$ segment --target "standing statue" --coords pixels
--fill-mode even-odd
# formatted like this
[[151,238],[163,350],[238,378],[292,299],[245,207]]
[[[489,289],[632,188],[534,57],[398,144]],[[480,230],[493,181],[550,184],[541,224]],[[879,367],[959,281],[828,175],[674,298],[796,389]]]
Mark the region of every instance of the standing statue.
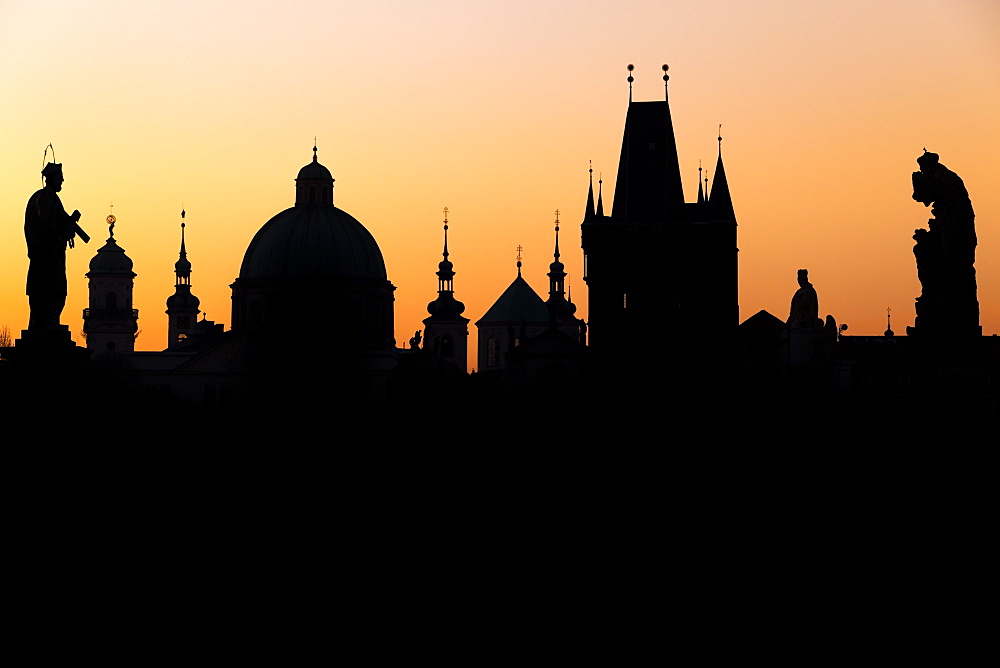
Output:
[[792,297],[789,316],[785,325],[790,329],[805,328],[815,330],[823,329],[823,321],[818,318],[818,297],[815,289],[808,279],[808,269],[799,269],[797,273],[799,288]]
[[60,316],[65,304],[67,292],[66,267],[66,249],[74,247],[74,236],[79,235],[86,243],[90,239],[77,224],[81,215],[79,211],[67,214],[58,195],[64,181],[61,163],[48,163],[42,172],[46,185],[32,195],[27,205],[24,226],[29,262],[26,291],[29,299],[30,314],[28,331],[35,332],[58,329]]
[[939,155],[925,151],[917,160],[920,170],[912,173],[913,199],[927,206],[933,205],[931,212],[934,217],[928,220],[928,229],[916,229],[913,238],[917,242],[913,249],[922,291],[916,302],[917,316],[913,330],[938,335],[981,335],[974,263],[977,241],[974,224],[974,213],[968,193],[961,178],[939,162]]

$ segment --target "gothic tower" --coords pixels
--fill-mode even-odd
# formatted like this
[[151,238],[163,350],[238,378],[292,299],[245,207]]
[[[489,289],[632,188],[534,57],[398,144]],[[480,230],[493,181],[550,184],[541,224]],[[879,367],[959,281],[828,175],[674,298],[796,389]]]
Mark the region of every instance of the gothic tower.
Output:
[[677,150],[668,100],[643,102],[631,101],[632,69],[629,65],[630,96],[611,215],[605,217],[601,201],[598,212],[593,209],[592,177],[584,219],[581,227],[585,277],[589,293],[589,343],[595,353],[607,359],[610,355],[638,350],[636,338],[641,332],[644,342],[664,351],[664,359],[692,359],[691,353],[717,358],[732,354],[738,320],[736,220],[721,155],[721,143],[711,195],[692,204],[684,201]]
[[200,312],[200,300],[191,293],[191,264],[186,255],[185,240],[185,211],[181,211],[181,241],[178,261],[175,264],[175,293],[169,297],[166,302],[168,319],[168,348],[175,346],[180,340],[187,337],[195,327],[197,323],[197,316]]
[[438,298],[428,304],[429,317],[423,320],[425,326],[424,335],[424,349],[441,361],[455,366],[463,373],[467,373],[468,318],[461,316],[465,308],[464,304],[454,298],[453,279],[455,274],[452,263],[449,259],[448,242],[448,209],[445,207],[443,260],[439,263],[438,278]]
[[83,311],[84,329],[88,348],[98,357],[110,356],[117,353],[134,351],[134,341],[137,330],[138,310],[132,308],[132,302],[134,281],[133,263],[114,239],[115,216],[110,214],[107,218],[110,234],[106,243],[90,261],[90,270],[86,275],[89,280],[89,307]]

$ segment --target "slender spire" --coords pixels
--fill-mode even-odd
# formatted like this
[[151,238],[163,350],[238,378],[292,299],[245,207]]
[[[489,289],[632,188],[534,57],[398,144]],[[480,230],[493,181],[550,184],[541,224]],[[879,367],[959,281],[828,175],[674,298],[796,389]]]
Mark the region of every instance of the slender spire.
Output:
[[453,281],[455,274],[452,263],[449,259],[448,240],[449,223],[448,218],[449,210],[446,206],[443,210],[444,215],[443,228],[444,236],[442,260],[436,273],[438,280],[438,297],[427,305],[428,311],[436,321],[458,319],[464,309],[464,304],[454,299],[454,290]]
[[733,205],[724,168],[721,149],[722,144],[721,125],[720,123],[718,140],[719,144],[719,150],[718,159],[711,191],[710,201],[715,217],[721,220],[735,220],[735,214]]
[[560,224],[559,218],[560,212],[556,208],[554,225],[555,235],[554,260],[550,265],[550,271],[548,275],[550,279],[550,300],[562,296],[564,291],[565,269],[564,265],[560,260],[559,240]]
[[318,148],[317,137],[314,136],[314,144],[313,153],[314,153],[313,157],[312,162],[318,162]]
[[175,271],[176,277],[175,286],[190,286],[191,264],[186,255],[185,232],[186,225],[185,220],[186,212],[182,206],[180,227],[181,229],[181,240],[178,260],[175,264]]
[[669,79],[669,75],[667,73],[669,67],[666,63],[662,65],[662,70],[664,73],[663,78],[665,89],[665,95],[664,99],[666,100],[668,99],[667,92],[667,87]]
[[632,84],[634,81],[634,77],[632,76],[632,72],[634,69],[634,64],[628,64],[627,69],[629,73],[627,80],[629,84],[629,102],[632,103]]
[[559,248],[559,217],[560,213],[558,209],[555,209],[555,242],[554,257],[557,263],[559,260],[560,255]]
[[702,176],[703,170],[701,160],[699,160],[699,166],[698,170],[699,172],[699,176],[698,201],[697,199],[698,204],[705,204],[704,190],[702,186]]
[[180,226],[181,230],[181,240],[178,260],[175,264],[175,271],[176,277],[174,294],[168,297],[166,301],[168,320],[168,348],[179,344],[194,331],[197,324],[197,316],[200,312],[200,301],[191,291],[191,278],[192,266],[186,255],[186,225],[185,220],[186,212],[182,206]]
[[584,218],[585,223],[593,220],[594,216],[594,205],[593,182],[593,176],[592,161],[590,161],[589,176],[589,185],[588,194]]
[[181,219],[181,230],[182,234],[180,252],[180,257],[186,259],[185,236],[185,229],[186,225],[184,221],[186,214],[186,212],[182,204]]
[[559,241],[560,223],[559,219],[560,213],[556,208],[554,225],[555,233],[554,259],[550,266],[548,276],[550,280],[549,295],[547,302],[550,316],[550,324],[555,325],[557,322],[572,318],[576,308],[565,296],[565,285],[566,277],[565,266],[560,259]]
[[518,273],[518,277],[521,277],[521,270],[522,264],[521,257],[521,253],[523,249],[520,243],[517,247],[518,254],[517,255],[517,262],[516,264]]
[[597,204],[596,215],[597,218],[604,218],[604,211],[602,193],[602,186],[603,182],[601,178],[599,178],[599,191]]
[[443,210],[444,216],[443,228],[444,232],[443,259],[439,264],[439,270],[437,273],[439,280],[438,292],[453,292],[453,280],[455,273],[453,270],[453,264],[449,261],[448,240],[448,232],[449,228],[448,221],[448,214],[449,210],[446,206]]

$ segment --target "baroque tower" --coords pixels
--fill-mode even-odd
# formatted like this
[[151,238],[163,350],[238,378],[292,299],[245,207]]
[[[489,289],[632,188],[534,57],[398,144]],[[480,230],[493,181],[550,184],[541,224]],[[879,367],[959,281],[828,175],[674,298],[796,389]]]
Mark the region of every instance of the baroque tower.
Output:
[[454,298],[453,278],[455,274],[452,263],[449,259],[448,242],[448,211],[447,206],[444,210],[444,239],[443,258],[436,273],[438,277],[438,298],[428,304],[429,317],[423,320],[425,326],[424,337],[424,349],[441,361],[456,366],[464,375],[467,371],[468,319],[461,315],[465,308],[464,304]]
[[166,302],[168,319],[168,348],[175,346],[180,340],[187,337],[195,327],[197,323],[197,316],[200,312],[200,300],[191,293],[191,263],[187,258],[185,244],[185,210],[181,211],[181,241],[178,261],[175,264],[175,293],[169,297]]
[[137,331],[138,310],[132,308],[132,302],[134,281],[133,263],[114,239],[115,215],[107,215],[110,233],[106,243],[90,261],[90,270],[86,275],[89,280],[89,307],[83,310],[84,331],[87,341],[87,348],[100,357],[107,357],[117,353],[134,351],[134,342]]

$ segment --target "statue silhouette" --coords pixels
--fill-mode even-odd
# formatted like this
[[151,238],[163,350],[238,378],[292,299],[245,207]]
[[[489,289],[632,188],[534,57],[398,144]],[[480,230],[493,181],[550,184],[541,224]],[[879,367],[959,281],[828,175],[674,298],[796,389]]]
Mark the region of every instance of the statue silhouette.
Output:
[[76,225],[81,215],[79,210],[67,215],[58,194],[64,181],[61,163],[48,163],[42,171],[46,185],[32,195],[26,207],[25,220],[25,235],[29,260],[26,289],[29,300],[30,313],[28,331],[37,332],[59,328],[61,313],[65,305],[67,290],[65,255],[67,247],[73,248],[74,238],[77,234],[86,242],[90,238]]
[[818,330],[823,327],[823,323],[818,316],[818,297],[816,291],[808,279],[808,270],[799,268],[797,277],[799,288],[794,294],[791,302],[790,311],[786,324],[789,329],[803,328]]
[[914,329],[939,334],[979,334],[979,311],[974,263],[977,240],[974,224],[974,213],[968,193],[961,178],[939,162],[939,155],[925,151],[917,160],[920,170],[912,173],[913,199],[927,206],[933,205],[931,212],[934,217],[928,221],[928,229],[916,229],[913,238],[917,242],[913,249],[922,290],[916,304],[917,316]]

